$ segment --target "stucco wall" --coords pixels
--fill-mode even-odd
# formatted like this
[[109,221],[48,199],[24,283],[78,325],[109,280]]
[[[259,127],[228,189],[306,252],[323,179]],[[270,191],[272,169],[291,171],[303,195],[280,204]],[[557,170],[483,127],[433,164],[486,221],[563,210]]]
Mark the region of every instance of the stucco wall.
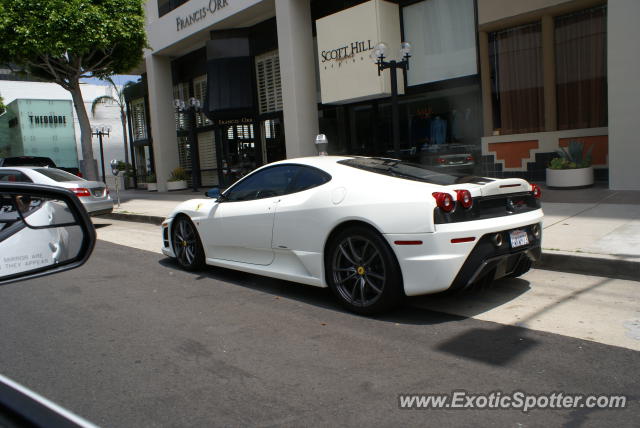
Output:
[[610,185],[612,189],[640,190],[640,131],[638,116],[640,109],[640,84],[637,79],[640,74],[640,47],[637,34],[637,19],[640,14],[640,0],[608,0],[608,84]]

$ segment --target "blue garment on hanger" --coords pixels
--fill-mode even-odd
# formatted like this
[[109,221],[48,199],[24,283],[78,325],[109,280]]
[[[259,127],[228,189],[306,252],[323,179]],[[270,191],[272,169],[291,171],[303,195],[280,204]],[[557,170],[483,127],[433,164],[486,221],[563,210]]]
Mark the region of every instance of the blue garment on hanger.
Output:
[[446,140],[447,121],[439,117],[437,117],[431,120],[431,138],[433,144],[445,144]]

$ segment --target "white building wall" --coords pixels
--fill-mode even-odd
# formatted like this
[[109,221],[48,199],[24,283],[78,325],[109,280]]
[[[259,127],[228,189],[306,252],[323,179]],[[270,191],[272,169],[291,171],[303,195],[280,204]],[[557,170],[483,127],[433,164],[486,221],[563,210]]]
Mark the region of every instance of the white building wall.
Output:
[[640,84],[637,79],[640,74],[640,47],[637,34],[637,19],[640,15],[640,0],[609,0],[607,8],[608,19],[607,26],[608,81],[609,173],[610,188],[618,190],[640,190],[640,170],[637,165],[640,158],[640,141],[638,129],[638,113],[640,109]]
[[[107,177],[112,176],[109,164],[111,159],[124,160],[123,130],[120,118],[120,111],[118,105],[114,103],[103,104],[97,107],[95,118],[91,113],[91,105],[97,97],[106,95],[115,96],[113,88],[106,85],[100,85],[82,84],[82,90],[84,103],[92,125],[110,125],[112,130],[109,137],[103,137],[103,143],[105,162],[105,170]],[[72,100],[71,94],[60,86],[54,83],[0,80],[0,94],[3,98],[5,104],[17,99]],[[80,145],[80,129],[76,113],[74,108],[74,121],[78,159],[83,159]],[[98,171],[101,175],[99,142],[97,137],[92,137],[94,157],[98,163]]]

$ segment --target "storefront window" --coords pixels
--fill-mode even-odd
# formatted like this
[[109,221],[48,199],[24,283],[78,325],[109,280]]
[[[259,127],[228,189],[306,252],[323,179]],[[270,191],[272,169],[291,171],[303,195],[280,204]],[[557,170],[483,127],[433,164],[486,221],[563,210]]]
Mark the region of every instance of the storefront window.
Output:
[[190,172],[192,170],[191,159],[191,151],[190,147],[189,138],[185,136],[177,137],[178,142],[179,164],[178,166]]
[[[203,75],[193,79],[194,97],[199,100],[201,106],[205,105],[206,98],[207,84],[207,75]],[[212,123],[210,119],[208,119],[204,113],[196,113],[196,126],[199,127],[211,125]]]
[[133,140],[136,141],[143,140],[147,139],[147,132],[146,119],[144,98],[140,98],[131,101],[130,105],[131,111],[131,119]]
[[402,9],[404,26],[404,39],[412,44],[412,51],[411,66],[407,74],[408,86],[477,74],[476,35],[474,0],[427,0],[407,6]]
[[[173,92],[174,100],[176,99],[184,101],[186,103],[188,103],[189,97],[189,85],[187,82],[183,82],[173,86]],[[188,126],[188,114],[181,112],[175,111],[176,129],[179,130],[186,130]]]
[[558,129],[568,129],[598,127],[607,125],[606,38],[606,5],[558,17],[555,20],[555,41]]
[[494,111],[494,130],[500,134],[510,134],[543,131],[544,125],[543,82],[542,65],[541,25],[540,22],[490,33],[490,53],[493,107]]
[[281,111],[283,107],[279,58],[278,51],[276,50],[255,57],[256,77],[258,96],[259,113],[263,114]]
[[479,158],[481,128],[480,91],[478,86],[471,85],[447,90],[433,91],[407,99],[404,103],[408,120],[405,128],[408,135],[408,146],[403,149],[409,155],[402,158],[418,163],[450,171],[472,173],[476,170]]

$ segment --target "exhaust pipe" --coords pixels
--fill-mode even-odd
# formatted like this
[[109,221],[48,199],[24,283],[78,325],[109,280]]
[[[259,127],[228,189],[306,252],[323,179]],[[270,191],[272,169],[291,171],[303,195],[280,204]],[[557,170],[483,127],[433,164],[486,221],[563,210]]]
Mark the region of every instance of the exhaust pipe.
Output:
[[494,244],[496,247],[500,247],[504,244],[504,240],[502,235],[501,233],[497,233],[493,236],[492,240]]

